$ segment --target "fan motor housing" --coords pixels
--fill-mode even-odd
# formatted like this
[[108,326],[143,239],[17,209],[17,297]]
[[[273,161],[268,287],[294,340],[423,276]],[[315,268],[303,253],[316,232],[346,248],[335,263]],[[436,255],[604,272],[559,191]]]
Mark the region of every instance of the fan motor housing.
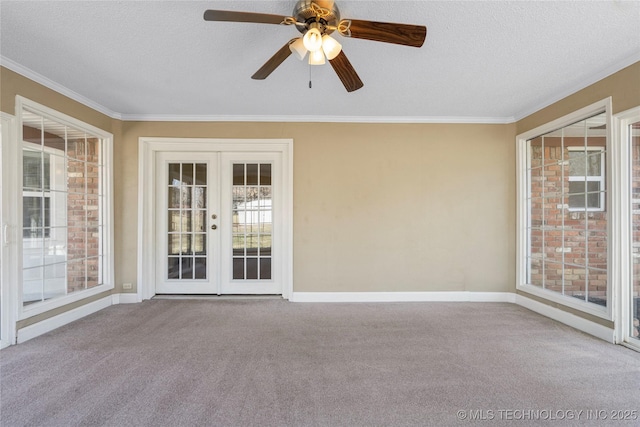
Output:
[[305,22],[306,26],[295,26],[303,34],[307,32],[310,24],[316,22],[320,24],[320,30],[322,34],[331,34],[337,26],[340,20],[340,15],[339,10],[334,1],[328,0],[299,0],[295,6],[292,15],[298,22]]

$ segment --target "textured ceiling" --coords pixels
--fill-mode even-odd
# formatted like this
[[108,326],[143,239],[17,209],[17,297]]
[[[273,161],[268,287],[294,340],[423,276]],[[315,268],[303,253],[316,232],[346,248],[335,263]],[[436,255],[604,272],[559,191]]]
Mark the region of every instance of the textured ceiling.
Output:
[[[0,1],[0,6],[0,53],[3,65],[29,76],[41,76],[55,86],[113,116],[123,118],[304,120],[309,118],[333,120],[450,121],[504,122],[519,118],[640,59],[640,1],[488,1],[337,1],[342,17],[427,25],[427,40],[421,49],[336,36],[366,86],[348,94],[329,65],[311,67],[291,56],[263,82],[249,77],[288,40],[300,34],[291,26],[203,21],[205,9],[221,9],[290,15],[296,1]],[[311,71],[313,89],[307,87]]]

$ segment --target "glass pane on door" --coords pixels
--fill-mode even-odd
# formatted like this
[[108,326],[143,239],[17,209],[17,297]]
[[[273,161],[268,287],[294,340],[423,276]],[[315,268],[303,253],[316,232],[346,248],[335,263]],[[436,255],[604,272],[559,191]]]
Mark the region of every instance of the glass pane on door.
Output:
[[632,245],[631,262],[632,266],[631,315],[630,336],[640,340],[640,122],[636,122],[630,125],[631,145],[631,193]]
[[233,256],[232,267],[232,280],[271,280],[272,232],[273,215],[272,206],[272,165],[268,163],[233,163],[232,200],[232,252]]
[[167,202],[168,217],[167,226],[167,258],[168,256],[166,278],[170,280],[207,280],[207,241],[206,237],[207,187],[207,163],[168,163]]

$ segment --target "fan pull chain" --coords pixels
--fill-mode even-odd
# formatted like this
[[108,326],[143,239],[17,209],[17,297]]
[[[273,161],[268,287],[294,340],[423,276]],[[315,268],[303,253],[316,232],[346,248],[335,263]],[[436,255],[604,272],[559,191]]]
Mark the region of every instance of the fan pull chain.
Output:
[[309,88],[312,89],[312,85],[311,70],[311,64],[309,64]]

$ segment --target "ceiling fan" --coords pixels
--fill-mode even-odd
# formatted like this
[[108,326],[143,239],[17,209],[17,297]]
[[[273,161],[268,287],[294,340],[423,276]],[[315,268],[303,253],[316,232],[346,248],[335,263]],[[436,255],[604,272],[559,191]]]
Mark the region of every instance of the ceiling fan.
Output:
[[260,80],[265,79],[286,59],[294,52],[302,61],[309,51],[309,65],[323,65],[327,59],[349,93],[363,87],[363,83],[343,51],[341,45],[329,35],[336,31],[342,36],[417,47],[421,47],[426,37],[427,28],[423,26],[351,19],[340,19],[339,9],[334,1],[312,0],[299,0],[295,5],[292,16],[220,10],[205,10],[204,21],[244,22],[283,25],[294,25],[302,35],[289,41],[268,60],[251,78]]

